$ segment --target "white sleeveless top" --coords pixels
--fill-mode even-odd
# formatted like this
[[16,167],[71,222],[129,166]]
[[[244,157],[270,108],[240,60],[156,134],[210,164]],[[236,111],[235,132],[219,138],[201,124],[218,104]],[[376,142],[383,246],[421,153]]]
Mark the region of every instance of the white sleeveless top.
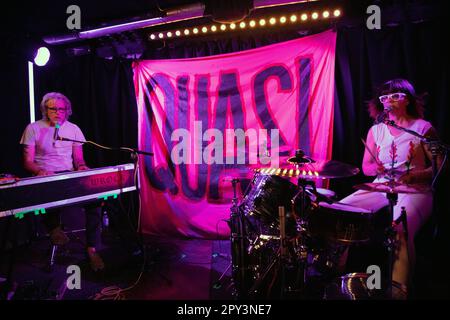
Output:
[[[390,169],[394,168],[397,176],[401,175],[408,170],[417,169],[425,169],[427,166],[427,158],[424,150],[425,146],[421,144],[420,139],[406,132],[401,132],[398,136],[394,136],[390,133],[389,128],[386,124],[380,123],[371,127],[376,147],[378,158],[386,169]],[[429,122],[422,119],[416,119],[408,129],[413,130],[423,136],[432,126]]]

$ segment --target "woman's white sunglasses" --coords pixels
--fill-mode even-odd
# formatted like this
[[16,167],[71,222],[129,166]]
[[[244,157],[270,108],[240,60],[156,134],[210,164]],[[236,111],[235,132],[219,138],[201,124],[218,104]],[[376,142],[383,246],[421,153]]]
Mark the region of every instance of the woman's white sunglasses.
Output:
[[407,95],[404,93],[391,93],[393,94],[384,95],[380,96],[379,99],[381,103],[387,102],[389,98],[390,99],[394,101],[398,101],[406,97]]

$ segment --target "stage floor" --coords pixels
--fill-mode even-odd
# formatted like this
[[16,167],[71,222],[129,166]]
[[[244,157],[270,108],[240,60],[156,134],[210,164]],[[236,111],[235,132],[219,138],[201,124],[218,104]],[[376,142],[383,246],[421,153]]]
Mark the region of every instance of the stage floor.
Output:
[[[123,244],[120,238],[103,234],[103,246],[99,251],[104,260],[106,267],[102,272],[92,272],[84,253],[84,234],[70,234],[71,242],[64,248],[59,249],[52,269],[48,270],[51,245],[48,239],[40,239],[19,247],[16,254],[12,278],[17,286],[13,299],[26,300],[59,300],[111,299],[119,296],[101,294],[103,289],[110,287],[128,288],[135,284],[132,288],[121,293],[121,298],[136,300],[191,300],[232,299],[231,275],[229,241],[164,239],[146,237],[145,259],[138,245]],[[67,273],[67,268],[72,265],[80,266],[81,288],[68,289],[65,282],[72,273]],[[0,261],[0,277],[5,278],[11,251],[7,252]]]
[[[102,235],[102,246],[99,251],[106,264],[105,271],[94,273],[90,268],[84,253],[84,232],[70,234],[71,241],[65,248],[61,248],[57,254],[55,264],[50,272],[47,268],[51,248],[49,239],[43,236],[21,245],[17,248],[12,278],[17,286],[12,298],[19,300],[80,300],[121,298],[128,300],[230,300],[234,299],[230,265],[231,261],[230,240],[173,239],[153,237],[145,237],[146,249],[145,259],[138,245],[119,237],[113,230],[105,229]],[[440,272],[444,265],[440,260],[426,260],[420,258],[415,281],[416,286],[413,299],[449,299],[449,276],[444,272]],[[72,275],[67,273],[68,267],[72,265],[80,266],[81,284],[80,288],[68,289],[65,281]],[[5,278],[11,251],[7,250],[0,259],[0,278]],[[105,288],[131,288],[117,295],[117,290],[109,290],[110,295],[105,294]]]

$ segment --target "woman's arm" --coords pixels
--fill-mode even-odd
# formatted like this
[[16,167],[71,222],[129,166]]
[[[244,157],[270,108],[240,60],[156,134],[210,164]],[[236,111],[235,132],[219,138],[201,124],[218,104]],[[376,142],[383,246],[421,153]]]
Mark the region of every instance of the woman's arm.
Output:
[[372,130],[369,130],[366,141],[366,146],[362,165],[363,173],[368,176],[375,176],[385,171],[384,167],[378,159],[374,159],[372,155],[377,155],[377,149],[372,132]]
[[[409,173],[405,174],[399,178],[399,181],[407,184],[414,183],[427,184],[431,184],[433,176],[432,167],[431,165],[425,169],[411,170]],[[432,154],[429,147],[426,143],[421,142],[425,155],[431,164],[432,158]],[[437,134],[434,128],[430,128],[425,134],[426,137],[431,138],[438,138]],[[442,164],[443,158],[442,153],[437,156],[436,163],[438,170]]]

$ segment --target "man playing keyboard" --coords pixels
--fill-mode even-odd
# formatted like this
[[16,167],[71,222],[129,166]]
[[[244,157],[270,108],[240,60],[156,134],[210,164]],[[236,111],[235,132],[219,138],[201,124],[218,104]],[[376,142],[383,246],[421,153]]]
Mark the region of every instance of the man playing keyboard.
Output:
[[[67,97],[57,92],[51,92],[44,95],[40,105],[42,119],[28,125],[23,134],[20,142],[23,146],[24,168],[33,175],[37,176],[50,175],[60,172],[89,169],[84,162],[82,144],[69,141],[61,141],[57,139],[59,136],[79,141],[85,141],[84,135],[78,126],[67,120],[72,113],[71,103]],[[104,262],[96,251],[100,238],[101,211],[95,203],[83,206],[86,213],[86,251],[93,271],[103,270]],[[44,221],[50,236],[53,245],[64,245],[70,240],[61,228],[60,215],[63,209],[54,209],[45,216]]]

